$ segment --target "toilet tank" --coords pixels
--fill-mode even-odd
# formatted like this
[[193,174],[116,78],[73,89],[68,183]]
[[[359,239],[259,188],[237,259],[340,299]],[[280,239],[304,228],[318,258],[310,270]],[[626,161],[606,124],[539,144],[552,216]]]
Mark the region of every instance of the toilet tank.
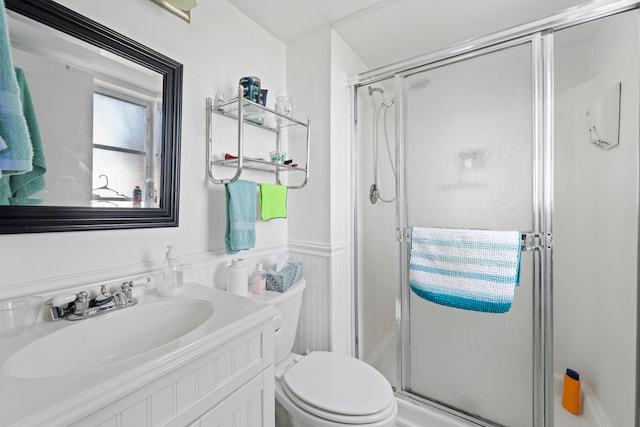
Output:
[[267,303],[273,305],[279,312],[274,323],[274,340],[275,356],[274,360],[276,364],[282,360],[293,348],[301,309],[303,293],[306,287],[306,282],[304,277],[285,292],[266,291],[261,294],[255,294],[250,292],[248,296],[255,301]]

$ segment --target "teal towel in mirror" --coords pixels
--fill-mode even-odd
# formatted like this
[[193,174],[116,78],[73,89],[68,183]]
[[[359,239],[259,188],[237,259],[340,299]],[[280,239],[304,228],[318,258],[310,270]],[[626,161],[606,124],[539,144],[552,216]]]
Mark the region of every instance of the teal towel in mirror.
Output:
[[32,165],[32,170],[18,175],[12,175],[10,178],[10,184],[12,196],[12,204],[24,205],[37,204],[39,200],[31,198],[31,196],[45,187],[45,182],[44,175],[46,171],[46,165],[36,113],[29,89],[24,71],[16,66],[15,70],[19,88],[23,112],[27,125],[33,152]]
[[0,176],[0,206],[10,206],[11,191],[9,183],[10,176]]
[[261,212],[262,220],[265,221],[275,218],[287,218],[287,187],[282,185],[270,184],[260,184],[260,192]]
[[225,247],[227,254],[234,254],[241,250],[252,249],[255,245],[256,198],[257,183],[250,181],[239,180],[225,185],[226,207],[226,213],[227,219],[225,233]]
[[0,169],[4,176],[30,171],[32,167],[31,161],[33,154],[26,122],[21,105],[19,88],[12,62],[9,39],[8,27],[6,21],[4,2],[0,2],[0,139]]

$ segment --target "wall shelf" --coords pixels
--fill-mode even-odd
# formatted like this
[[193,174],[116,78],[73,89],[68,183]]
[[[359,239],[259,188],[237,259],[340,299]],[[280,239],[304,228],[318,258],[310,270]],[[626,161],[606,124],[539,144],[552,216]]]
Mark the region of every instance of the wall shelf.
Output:
[[[276,183],[280,185],[280,173],[286,173],[305,174],[301,184],[287,187],[291,189],[303,188],[307,184],[309,172],[310,122],[308,118],[306,123],[279,113],[272,109],[250,101],[242,97],[243,89],[240,85],[238,89],[238,95],[231,100],[214,102],[211,97],[206,99],[207,168],[209,179],[213,184],[224,184],[234,182],[240,178],[244,169],[258,170],[268,172],[276,175]],[[275,140],[274,149],[265,151],[280,151],[282,134],[289,129],[300,128],[306,131],[306,150],[305,163],[294,166],[276,163],[269,161],[244,155],[244,125],[249,125],[275,134]],[[212,118],[213,114],[228,118],[237,122],[237,151],[232,158],[217,161],[212,158],[214,151],[214,142],[212,136]],[[223,166],[237,169],[231,178],[215,178],[213,171],[213,166]],[[301,143],[301,141],[288,141],[288,145]]]

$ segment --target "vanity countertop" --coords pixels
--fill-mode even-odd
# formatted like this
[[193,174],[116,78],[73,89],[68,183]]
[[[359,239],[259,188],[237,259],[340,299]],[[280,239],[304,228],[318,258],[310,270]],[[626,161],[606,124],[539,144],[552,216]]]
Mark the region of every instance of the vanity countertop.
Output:
[[[102,363],[87,369],[72,369],[50,376],[45,375],[23,376],[12,375],[11,357],[38,340],[68,328],[74,328],[81,332],[77,337],[84,345],[91,346],[93,340],[108,340],[115,347],[125,341],[123,332],[115,329],[107,336],[89,336],[92,329],[85,323],[99,321],[108,322],[109,316],[116,316],[129,310],[134,310],[156,303],[163,304],[166,309],[171,309],[171,298],[162,298],[155,295],[141,295],[137,305],[90,319],[74,321],[62,320],[55,322],[47,321],[39,322],[33,329],[22,335],[14,337],[0,337],[0,412],[4,426],[67,425],[147,384],[184,364],[205,354],[242,333],[273,319],[277,311],[272,306],[234,295],[217,289],[195,284],[186,284],[182,294],[174,300],[208,301],[214,305],[214,313],[197,327],[178,338],[152,349],[112,363]],[[62,343],[52,340],[45,353],[37,356],[44,360],[50,354],[67,351]],[[154,318],[145,318],[140,322],[154,322]],[[69,355],[69,363],[74,364],[73,355]],[[74,329],[63,332],[74,332]]]

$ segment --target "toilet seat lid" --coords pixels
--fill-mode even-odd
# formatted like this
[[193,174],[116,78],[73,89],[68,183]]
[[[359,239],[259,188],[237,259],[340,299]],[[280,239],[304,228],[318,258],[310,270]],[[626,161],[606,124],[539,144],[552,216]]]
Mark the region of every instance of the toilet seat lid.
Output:
[[377,414],[389,408],[394,398],[392,390],[386,378],[371,366],[357,359],[336,353],[316,351],[309,354],[293,366],[284,374],[283,378],[287,391],[303,402],[324,412],[338,415],[353,416],[357,417]]

